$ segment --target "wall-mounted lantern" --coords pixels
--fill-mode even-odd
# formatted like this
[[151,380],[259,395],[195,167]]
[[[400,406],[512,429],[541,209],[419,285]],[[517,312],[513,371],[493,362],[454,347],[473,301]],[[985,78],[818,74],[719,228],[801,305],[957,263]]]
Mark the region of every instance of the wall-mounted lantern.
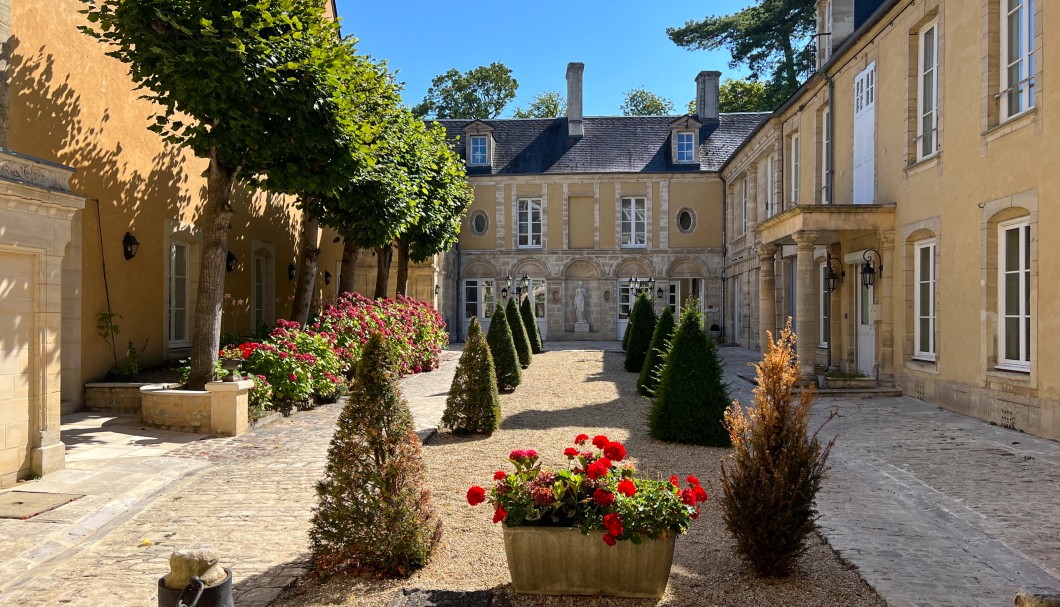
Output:
[[662,287],[659,287],[656,292],[657,299],[663,299],[664,295],[664,291]]
[[330,272],[325,270],[324,275],[324,279],[325,285],[330,285],[330,284],[332,280],[332,276]]
[[[862,284],[866,287],[873,287],[875,282],[876,276],[878,271],[882,275],[883,270],[882,257],[876,249],[868,249],[863,253],[863,257],[866,263],[863,267],[861,272]],[[878,266],[878,270],[873,267],[873,261],[869,253],[874,253],[876,262]]]
[[440,294],[440,285],[436,284],[434,290],[434,292],[436,296]]
[[[826,252],[827,257],[826,259],[825,284],[826,290],[830,293],[834,292],[838,285],[842,277],[845,277],[845,271],[839,258],[833,257]],[[833,268],[832,262],[837,262],[839,265],[839,273],[837,274]]]
[[226,272],[231,272],[235,270],[238,259],[237,259],[236,255],[229,251],[226,256]]
[[294,263],[289,263],[287,270],[288,280],[294,280],[296,276],[296,271],[297,269]]
[[138,241],[130,232],[126,232],[122,241],[124,258],[127,260],[131,260],[136,255],[140,243]]

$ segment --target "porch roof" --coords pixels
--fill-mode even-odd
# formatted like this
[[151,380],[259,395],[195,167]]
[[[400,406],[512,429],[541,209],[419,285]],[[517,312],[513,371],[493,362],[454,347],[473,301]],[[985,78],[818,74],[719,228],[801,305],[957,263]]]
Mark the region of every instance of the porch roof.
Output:
[[840,232],[853,231],[877,231],[893,229],[896,203],[881,203],[879,204],[838,204],[820,205],[814,204],[797,206],[757,224],[753,230],[760,236],[761,243],[776,244],[791,244],[795,233],[802,230],[818,232],[818,243],[823,244],[838,241]]

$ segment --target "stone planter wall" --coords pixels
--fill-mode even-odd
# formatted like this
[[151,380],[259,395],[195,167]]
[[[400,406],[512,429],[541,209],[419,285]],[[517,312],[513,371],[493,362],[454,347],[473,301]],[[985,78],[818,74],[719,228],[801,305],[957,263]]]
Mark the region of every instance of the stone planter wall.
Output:
[[154,384],[138,382],[97,382],[85,384],[84,409],[89,411],[125,414],[140,414],[142,404],[141,387],[155,385],[165,388],[175,388],[180,384]]
[[527,594],[565,595],[601,595],[636,598],[659,598],[665,591],[673,559],[676,536],[671,534],[667,539],[644,540],[639,546],[625,540],[612,547],[602,541],[603,531],[584,536],[577,528],[504,527],[505,550],[515,592]]
[[141,414],[143,423],[169,430],[228,436],[237,436],[246,432],[248,428],[248,394],[253,385],[253,381],[246,380],[235,382],[210,382],[204,391],[172,390],[161,384],[146,385],[141,388],[142,401]]

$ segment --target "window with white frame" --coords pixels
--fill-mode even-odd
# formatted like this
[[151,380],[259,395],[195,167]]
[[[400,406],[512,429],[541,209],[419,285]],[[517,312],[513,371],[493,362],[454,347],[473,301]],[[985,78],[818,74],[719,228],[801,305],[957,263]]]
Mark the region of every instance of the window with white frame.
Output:
[[693,163],[695,158],[694,149],[694,133],[690,131],[681,131],[677,133],[677,162],[682,163]]
[[789,157],[790,175],[790,195],[789,200],[792,205],[798,205],[799,201],[799,184],[800,178],[799,174],[800,166],[800,160],[799,137],[797,134],[790,137],[790,153]]
[[1000,96],[1002,121],[1035,106],[1035,65],[1034,16],[1035,4],[1034,0],[999,0],[1001,5],[1001,88]]
[[624,320],[628,319],[630,315],[634,301],[634,291],[631,285],[626,281],[620,281],[618,287],[619,320]]
[[469,279],[464,281],[465,289],[464,308],[464,316],[466,320],[475,317],[484,319],[492,317],[495,305],[494,294],[494,279]]
[[766,183],[767,189],[765,199],[766,216],[771,217],[776,214],[776,178],[775,155],[771,155],[767,158],[766,167]]
[[826,275],[829,264],[825,263],[819,267],[819,341],[820,347],[827,347],[830,340],[830,316],[831,294],[827,287]]
[[1031,251],[1030,222],[1025,218],[1000,224],[998,238],[998,267],[999,271],[998,288],[999,323],[998,338],[998,366],[1009,370],[1029,371],[1031,356],[1031,308],[1030,263]]
[[538,248],[542,246],[542,201],[538,199],[519,199],[517,203],[517,243],[519,248]]
[[545,279],[537,278],[531,278],[532,308],[536,319],[542,322],[545,318],[546,310],[545,304],[546,298],[547,284]]
[[741,225],[739,226],[741,234],[747,232],[748,225],[749,183],[750,176],[745,176],[745,177],[742,183],[741,204]]
[[190,345],[188,329],[189,320],[188,307],[189,267],[189,245],[182,242],[171,242],[168,269],[168,339],[170,347],[186,347]]
[[670,283],[668,287],[668,296],[667,303],[672,313],[676,315],[680,313],[680,287],[679,283]]
[[933,21],[920,29],[918,36],[919,48],[918,71],[917,134],[917,160],[933,155],[938,149],[938,21]]
[[935,342],[936,326],[935,306],[936,280],[935,254],[937,242],[933,239],[914,242],[914,358],[933,361],[936,357],[936,346]]
[[621,230],[620,247],[646,247],[647,223],[646,198],[621,198]]
[[489,163],[488,158],[488,140],[487,136],[477,135],[470,136],[470,150],[469,165],[486,165]]
[[831,144],[831,136],[830,109],[826,108],[822,114],[821,167],[821,189],[820,204],[831,204],[831,185],[829,177],[831,166],[830,148]]

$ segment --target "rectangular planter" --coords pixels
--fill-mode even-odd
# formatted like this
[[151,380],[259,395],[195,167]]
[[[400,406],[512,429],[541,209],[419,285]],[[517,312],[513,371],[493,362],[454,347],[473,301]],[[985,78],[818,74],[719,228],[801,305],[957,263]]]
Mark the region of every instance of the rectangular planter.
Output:
[[867,389],[877,387],[877,380],[873,377],[834,378],[829,377],[825,377],[825,387],[829,389]]
[[645,539],[639,546],[624,540],[612,547],[602,542],[603,532],[594,532],[587,536],[576,528],[536,527],[504,527],[505,551],[514,589],[517,593],[555,595],[602,595],[633,598],[659,598],[665,591],[674,554],[676,535],[654,540]]

